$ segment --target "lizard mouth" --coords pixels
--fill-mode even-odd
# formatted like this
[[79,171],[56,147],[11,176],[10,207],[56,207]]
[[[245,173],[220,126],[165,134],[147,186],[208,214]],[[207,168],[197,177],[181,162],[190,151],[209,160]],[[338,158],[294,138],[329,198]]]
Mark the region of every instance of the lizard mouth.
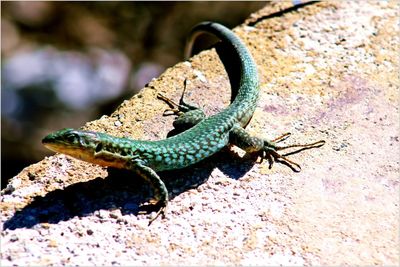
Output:
[[43,145],[47,148],[55,152],[66,154],[78,158],[81,154],[85,153],[84,149],[78,147],[70,146],[69,146],[65,144],[60,144],[56,142],[53,142],[43,139],[42,142]]

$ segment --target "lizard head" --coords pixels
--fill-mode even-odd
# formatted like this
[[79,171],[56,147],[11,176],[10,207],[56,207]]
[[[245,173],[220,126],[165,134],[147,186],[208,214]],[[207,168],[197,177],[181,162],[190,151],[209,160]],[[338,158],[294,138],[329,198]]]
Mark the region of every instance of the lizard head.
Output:
[[69,128],[67,128],[52,133],[43,138],[42,143],[45,147],[53,151],[61,153],[75,157],[84,160],[86,156],[91,156],[94,154],[96,147],[100,141],[98,134],[94,132],[77,130]]
[[125,168],[126,159],[118,153],[120,148],[116,147],[115,144],[118,143],[117,138],[108,135],[104,133],[99,133],[95,132],[78,130],[67,128],[52,133],[46,136],[42,141],[44,146],[53,151],[65,154],[84,161],[94,163],[103,166],[110,166],[118,168]]

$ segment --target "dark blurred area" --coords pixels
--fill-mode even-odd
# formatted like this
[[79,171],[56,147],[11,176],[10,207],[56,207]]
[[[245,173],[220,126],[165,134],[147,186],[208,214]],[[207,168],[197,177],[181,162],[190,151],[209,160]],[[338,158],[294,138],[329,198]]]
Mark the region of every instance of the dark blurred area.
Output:
[[229,27],[233,27],[241,23],[253,12],[261,8],[266,3],[260,2],[1,2],[1,161],[1,185],[3,189],[8,180],[28,165],[41,160],[44,156],[54,154],[41,146],[41,139],[50,132],[66,127],[80,127],[86,122],[111,113],[123,100],[133,95],[154,77],[158,77],[165,69],[182,60],[186,35],[196,23],[206,20],[217,21]]

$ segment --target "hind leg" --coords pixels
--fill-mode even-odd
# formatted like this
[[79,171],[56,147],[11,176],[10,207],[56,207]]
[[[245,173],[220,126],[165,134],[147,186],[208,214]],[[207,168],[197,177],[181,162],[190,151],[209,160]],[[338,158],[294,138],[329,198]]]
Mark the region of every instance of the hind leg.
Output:
[[[262,159],[267,158],[271,168],[274,161],[280,162],[290,167],[294,171],[298,173],[301,169],[300,165],[288,159],[286,156],[295,153],[299,152],[305,149],[308,149],[320,147],[326,143],[322,140],[308,144],[297,144],[285,146],[280,146],[276,144],[286,139],[290,136],[290,133],[287,133],[271,141],[256,137],[252,136],[248,133],[239,125],[235,125],[232,129],[230,133],[229,140],[230,143],[235,145],[250,153],[255,153],[259,155]],[[283,155],[279,154],[278,151],[284,150],[290,148],[299,148],[299,150]]]
[[177,103],[159,93],[157,97],[167,103],[170,107],[170,109],[165,110],[164,113],[165,116],[172,115],[176,115],[178,116],[175,120],[173,124],[175,128],[188,129],[192,127],[202,121],[205,117],[204,112],[199,108],[191,104],[186,103],[183,99],[186,89],[186,78],[184,84],[184,88],[178,105]]

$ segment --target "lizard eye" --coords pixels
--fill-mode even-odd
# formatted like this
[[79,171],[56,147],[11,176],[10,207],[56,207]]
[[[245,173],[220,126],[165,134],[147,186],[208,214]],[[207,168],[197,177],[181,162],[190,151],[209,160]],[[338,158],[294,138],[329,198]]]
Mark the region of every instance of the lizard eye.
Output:
[[68,134],[65,138],[67,142],[71,143],[75,143],[79,137],[75,134]]

